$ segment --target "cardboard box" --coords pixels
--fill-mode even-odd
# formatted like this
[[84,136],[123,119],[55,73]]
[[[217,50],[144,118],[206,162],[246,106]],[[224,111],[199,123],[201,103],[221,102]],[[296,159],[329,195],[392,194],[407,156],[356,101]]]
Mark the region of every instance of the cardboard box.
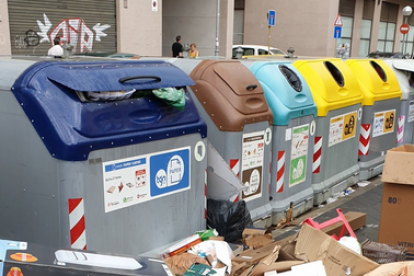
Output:
[[300,258],[306,261],[311,262],[321,260],[325,268],[327,276],[360,276],[371,271],[380,265],[363,256],[358,254],[342,245],[331,237],[323,232],[314,228],[307,224],[302,225],[302,226],[297,239],[295,251],[295,257]]
[[388,150],[386,156],[382,174],[382,182],[414,185],[414,172],[412,170],[414,163],[414,145],[404,145]]
[[413,233],[414,225],[414,214],[412,210],[414,210],[414,172],[413,168],[414,162],[414,145],[404,145],[387,151],[386,157],[382,175],[383,187],[383,193],[379,231],[379,242],[384,243],[405,246],[407,253],[407,259],[412,258],[414,253],[414,237]]

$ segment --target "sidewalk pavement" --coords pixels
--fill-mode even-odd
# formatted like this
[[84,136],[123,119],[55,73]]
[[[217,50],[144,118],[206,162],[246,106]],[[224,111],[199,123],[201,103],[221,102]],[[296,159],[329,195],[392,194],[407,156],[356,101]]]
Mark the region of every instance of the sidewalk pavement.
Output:
[[327,205],[321,207],[317,207],[297,218],[293,221],[299,226],[289,227],[282,229],[278,229],[271,231],[275,240],[280,240],[289,236],[297,233],[300,229],[300,223],[305,219],[309,217],[313,217],[313,220],[320,223],[331,219],[337,216],[336,208],[341,208],[344,214],[350,211],[361,212],[366,213],[366,226],[355,231],[358,239],[361,242],[367,239],[378,242],[378,234],[380,218],[383,187],[380,176],[368,180],[372,183],[364,187],[360,187],[356,185],[352,187],[355,191],[347,196],[340,197],[335,201]]

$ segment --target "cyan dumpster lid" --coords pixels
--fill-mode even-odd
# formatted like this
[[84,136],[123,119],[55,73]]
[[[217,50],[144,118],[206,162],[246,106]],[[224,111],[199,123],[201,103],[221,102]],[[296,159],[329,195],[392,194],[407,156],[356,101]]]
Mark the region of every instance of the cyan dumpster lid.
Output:
[[294,118],[303,117],[309,115],[317,116],[317,109],[312,97],[310,89],[307,83],[299,71],[288,62],[284,61],[274,61],[272,62],[254,62],[249,68],[259,81],[262,86],[265,93],[265,96],[274,116],[274,125],[288,125],[290,120]]
[[[23,72],[12,87],[12,91],[51,155],[58,159],[70,161],[87,160],[89,154],[92,150],[96,150],[130,145],[162,139],[171,139],[175,137],[193,133],[200,133],[201,137],[206,137],[207,126],[199,115],[191,97],[185,95],[185,107],[183,112],[147,92],[153,89],[169,87],[184,87],[195,83],[184,72],[173,65],[162,61],[122,61],[116,60],[98,62],[38,62]],[[127,99],[117,101],[91,102],[84,102],[79,92],[125,91],[134,89],[138,92]]]

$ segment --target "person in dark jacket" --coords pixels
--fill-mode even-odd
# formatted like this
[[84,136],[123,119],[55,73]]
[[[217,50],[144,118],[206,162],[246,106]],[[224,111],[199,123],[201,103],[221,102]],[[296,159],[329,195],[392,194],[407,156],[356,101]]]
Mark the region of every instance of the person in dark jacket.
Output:
[[181,43],[182,41],[182,39],[180,35],[176,36],[176,42],[173,43],[172,48],[172,57],[176,57],[181,58],[183,57],[183,47]]

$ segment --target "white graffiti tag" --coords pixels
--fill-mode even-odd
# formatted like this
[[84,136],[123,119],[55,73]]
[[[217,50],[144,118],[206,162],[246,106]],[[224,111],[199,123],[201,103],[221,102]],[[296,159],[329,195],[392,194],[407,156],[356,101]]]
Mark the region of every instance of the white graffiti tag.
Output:
[[92,51],[94,38],[95,36],[95,41],[101,42],[101,38],[108,35],[102,31],[104,31],[112,26],[105,24],[97,23],[93,28],[95,31],[95,35],[94,33],[81,18],[74,18],[64,19],[59,23],[52,28],[52,24],[49,20],[45,13],[43,15],[44,19],[44,23],[38,20],[37,21],[38,26],[41,31],[37,34],[42,38],[38,43],[48,42],[52,44],[55,37],[60,37],[62,41],[66,41],[69,45],[73,46],[73,52],[79,52]]

